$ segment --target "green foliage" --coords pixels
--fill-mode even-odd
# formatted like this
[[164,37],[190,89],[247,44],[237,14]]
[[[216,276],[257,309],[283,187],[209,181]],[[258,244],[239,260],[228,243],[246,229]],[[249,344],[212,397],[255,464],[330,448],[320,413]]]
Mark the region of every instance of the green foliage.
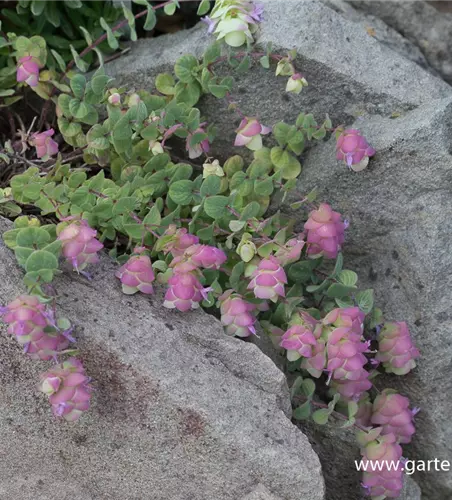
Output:
[[[9,5],[1,10],[5,32],[12,32],[27,37],[38,34],[44,39],[49,48],[54,50],[67,64],[73,57],[71,46],[78,52],[84,49],[88,45],[87,36],[94,40],[101,36],[105,31],[99,19],[103,19],[109,26],[113,25],[121,19],[123,15],[122,9],[118,8],[118,5],[106,0],[100,0],[96,2],[76,0],[53,1],[35,0],[18,0],[15,11]],[[98,48],[104,53],[111,53],[111,49],[105,41]],[[95,61],[92,53],[85,58],[88,65]],[[119,34],[125,33],[122,30]]]

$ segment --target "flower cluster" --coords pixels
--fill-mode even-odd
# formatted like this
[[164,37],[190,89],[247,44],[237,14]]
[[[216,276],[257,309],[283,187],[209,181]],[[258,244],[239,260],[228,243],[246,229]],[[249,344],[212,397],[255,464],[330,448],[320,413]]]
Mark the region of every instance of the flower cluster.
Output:
[[56,358],[58,354],[69,346],[69,342],[73,340],[70,334],[70,328],[64,331],[60,330],[55,322],[53,311],[35,295],[21,295],[1,310],[4,314],[4,321],[9,324],[8,329],[8,333],[15,336],[19,344],[24,347],[24,351],[31,359],[48,361]]
[[245,146],[253,152],[262,148],[262,135],[266,135],[271,132],[271,128],[265,126],[260,123],[257,118],[244,117],[241,122],[236,132],[237,133],[234,145],[237,146]]
[[[366,418],[363,425],[369,428],[368,432],[358,431],[357,436],[361,446],[361,452],[363,459],[367,461],[367,469],[363,474],[363,485],[372,498],[391,498],[398,497],[403,485],[403,461],[401,444],[409,443],[415,431],[413,419],[418,410],[409,408],[409,399],[389,389],[385,389],[375,399],[372,406],[367,397],[363,399],[366,411]],[[370,425],[377,426],[370,430]],[[363,414],[359,419],[363,420]]]
[[332,259],[336,258],[344,241],[344,233],[346,225],[341,219],[341,215],[337,212],[333,211],[330,205],[322,203],[317,210],[313,210],[309,215],[309,217],[304,227],[307,232],[307,238],[308,248],[307,253],[312,257],[317,257],[323,255],[328,258]]
[[[200,269],[219,269],[221,265],[225,262],[227,258],[225,253],[216,247],[196,243],[190,246],[183,251],[177,245],[172,247],[171,253],[176,256],[171,263],[173,274],[168,280],[169,287],[165,293],[164,307],[172,309],[177,309],[184,312],[189,310],[198,308],[201,301],[207,298],[207,293],[211,288],[204,288],[200,280],[202,276]],[[186,240],[194,236],[184,232],[181,236]],[[179,245],[182,239],[179,239]]]
[[345,162],[349,168],[355,171],[359,171],[365,169],[369,161],[369,157],[372,157],[376,151],[367,142],[366,138],[361,135],[360,131],[353,129],[346,129],[338,137],[336,147],[336,157],[337,159]]
[[299,311],[292,316],[290,323],[290,328],[282,335],[279,343],[280,347],[287,349],[287,358],[292,362],[302,357],[301,367],[309,372],[312,376],[316,378],[320,377],[324,370],[326,361],[326,355],[325,342],[322,336],[322,326],[320,321],[318,321],[305,311]]
[[233,47],[239,47],[248,41],[253,42],[253,34],[257,29],[257,24],[262,21],[263,8],[262,4],[256,3],[256,4],[249,0],[218,0],[215,5],[210,15],[202,19],[208,26],[208,32],[216,34],[218,40],[224,39],[227,44]]
[[327,349],[327,364],[326,369],[332,381],[332,386],[345,398],[350,399],[359,398],[361,394],[371,388],[372,384],[368,379],[369,373],[363,368],[367,363],[367,358],[362,354],[369,351],[369,343],[363,340],[363,331],[364,313],[357,307],[333,309],[323,320],[324,330],[323,334],[327,339],[326,343]]
[[331,385],[345,400],[357,399],[372,386],[368,378],[370,374],[363,368],[367,363],[367,358],[363,354],[369,350],[369,344],[363,339],[363,329],[364,313],[356,307],[334,309],[324,317],[322,321],[318,321],[303,310],[294,315],[290,327],[282,337],[279,345],[287,350],[287,357],[291,362],[303,357],[301,367],[307,370],[313,377],[318,378],[324,371],[328,373]]
[[[287,357],[289,361],[295,361],[301,357],[312,358],[314,354],[314,350],[318,341],[312,330],[303,325],[295,324],[288,329],[281,338],[280,346],[287,350]],[[323,361],[322,363],[321,369],[323,369]]]
[[254,291],[253,292],[256,298],[263,299],[268,299],[273,302],[277,302],[278,298],[285,296],[285,292],[284,285],[287,284],[287,279],[285,271],[279,262],[274,256],[271,256],[266,259],[262,259],[257,267],[251,276],[251,280],[247,288]]
[[284,246],[280,246],[275,253],[275,257],[283,267],[287,266],[289,264],[297,262],[300,259],[302,251],[305,246],[306,242],[304,240],[304,234],[299,234],[296,238],[292,238],[287,241]]
[[393,373],[397,375],[404,375],[416,367],[415,359],[419,357],[419,351],[413,344],[406,322],[387,322],[380,331],[377,338],[378,342],[378,352],[375,359],[383,364],[383,366],[388,373]]
[[24,56],[18,60],[17,67],[16,79],[18,83],[24,82],[31,87],[35,87],[38,85],[39,75],[39,71],[40,67],[39,63],[36,59],[31,56]]
[[413,418],[417,411],[409,409],[410,402],[407,398],[389,389],[385,389],[374,399],[371,420],[372,424],[382,427],[381,435],[392,434],[396,437],[397,442],[405,444],[410,442],[415,430],[413,422]]
[[97,231],[89,226],[86,220],[82,220],[73,222],[60,231],[57,238],[62,242],[62,252],[67,261],[71,263],[74,269],[81,272],[87,265],[96,263],[100,260],[97,252],[103,248],[103,244],[96,239]]
[[247,337],[251,335],[255,335],[256,331],[254,325],[256,321],[256,317],[251,313],[256,309],[255,305],[243,299],[244,298],[230,289],[220,296],[218,300],[220,305],[221,319],[221,323],[225,326],[225,330],[227,334],[240,337]]
[[171,253],[173,257],[177,257],[182,255],[189,247],[198,243],[199,243],[199,238],[196,236],[189,233],[186,228],[177,228],[177,226],[173,224],[170,224],[164,234],[167,239],[166,243],[163,248],[164,254]]
[[[398,497],[403,487],[403,472],[402,449],[400,445],[393,434],[381,435],[381,427],[373,430],[365,437],[360,437],[361,443],[361,453],[367,468],[363,473],[362,484],[370,497],[381,499]],[[391,464],[391,467],[387,467],[386,464]]]
[[31,143],[35,146],[36,150],[37,157],[45,161],[49,159],[52,156],[58,153],[58,144],[51,138],[54,134],[54,129],[49,129],[44,132],[33,134],[31,138]]
[[141,247],[134,248],[134,253],[125,264],[118,269],[115,274],[117,278],[119,278],[122,284],[122,289],[125,294],[134,294],[139,291],[145,294],[153,294],[153,289],[152,282],[156,279],[153,270],[151,260],[149,256],[144,254],[145,248]]
[[49,396],[49,401],[52,406],[52,410],[55,416],[60,417],[71,422],[78,420],[83,413],[89,409],[92,389],[90,385],[90,379],[86,374],[82,364],[77,358],[71,358],[52,368],[45,373],[41,375],[40,391]]

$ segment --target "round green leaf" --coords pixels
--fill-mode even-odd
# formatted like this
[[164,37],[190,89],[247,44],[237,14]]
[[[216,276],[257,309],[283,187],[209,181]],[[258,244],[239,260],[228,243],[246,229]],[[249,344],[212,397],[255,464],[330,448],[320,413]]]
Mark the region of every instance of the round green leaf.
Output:
[[194,56],[190,55],[184,55],[176,61],[174,68],[174,72],[181,82],[187,83],[193,81],[198,67],[198,60]]
[[209,175],[203,182],[200,189],[200,193],[202,197],[216,195],[220,191],[221,185],[221,181],[220,177],[213,175]]
[[311,405],[310,401],[307,401],[301,405],[294,410],[293,414],[293,418],[297,420],[304,420],[308,419],[311,413]]
[[175,182],[170,186],[169,191],[169,195],[173,201],[177,204],[184,205],[188,205],[191,203],[193,196],[193,181],[189,180],[180,180]]
[[315,411],[312,415],[312,420],[313,418],[314,422],[320,425],[325,425],[328,421],[329,415],[329,411],[326,409],[320,409]]
[[206,214],[210,217],[214,219],[219,219],[223,217],[227,213],[226,208],[229,202],[228,197],[222,196],[213,196],[206,199],[204,203],[204,210]]
[[342,270],[338,275],[338,281],[343,284],[347,286],[355,286],[358,280],[358,276],[355,272],[348,270]]
[[351,293],[356,290],[356,287],[352,286],[346,286],[340,283],[333,283],[328,289],[326,293],[327,297],[338,298],[342,298],[349,295]]
[[48,232],[44,229],[39,227],[27,227],[20,230],[17,235],[16,240],[16,245],[20,247],[35,248],[40,248],[46,245],[50,240],[50,236]]
[[359,307],[363,312],[367,314],[372,310],[374,301],[374,294],[373,289],[367,289],[367,290],[360,292],[356,295],[356,299]]
[[174,79],[170,74],[166,73],[162,73],[157,75],[155,83],[157,90],[163,94],[168,95],[175,95],[175,87],[176,83]]
[[25,264],[25,268],[27,272],[37,272],[43,270],[54,270],[58,268],[58,260],[56,256],[52,253],[44,250],[37,250],[32,253],[27,259]]
[[77,122],[69,121],[68,119],[64,117],[60,117],[57,121],[58,121],[58,127],[60,131],[64,136],[69,138],[77,136],[81,131],[81,124]]

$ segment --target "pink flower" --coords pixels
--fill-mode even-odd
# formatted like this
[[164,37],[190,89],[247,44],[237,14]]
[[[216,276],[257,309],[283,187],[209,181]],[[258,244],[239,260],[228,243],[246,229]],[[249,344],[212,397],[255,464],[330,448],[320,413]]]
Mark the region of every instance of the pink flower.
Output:
[[346,327],[355,335],[355,339],[361,339],[363,332],[363,326],[365,315],[358,307],[349,307],[345,308],[336,308],[331,311],[323,318],[322,323],[325,325],[334,325],[334,327]]
[[[295,360],[302,357],[301,368],[308,371],[312,377],[319,378],[324,371],[326,363],[326,352],[325,339],[322,338],[322,323],[303,310],[299,310],[291,317],[289,330],[283,334],[279,345],[287,350],[287,358],[290,360]],[[311,337],[308,333],[311,333],[315,340]]]
[[363,368],[367,363],[367,359],[363,353],[368,351],[369,347],[362,337],[363,329],[364,313],[356,307],[349,308],[337,308],[331,311],[322,321],[324,326],[323,335],[326,339],[327,349],[327,369],[333,382],[333,387],[346,398],[360,397],[361,393],[368,390],[372,384],[368,379],[369,373]]
[[387,322],[380,331],[377,338],[379,347],[375,359],[383,363],[384,370],[389,373],[394,373],[398,375],[405,375],[417,365],[414,360],[420,356],[418,349],[413,344],[406,322]]
[[234,145],[237,146],[245,146],[251,150],[255,151],[262,148],[262,139],[261,134],[265,135],[271,132],[271,128],[261,125],[257,118],[244,117],[241,122],[238,129],[236,130],[237,134]]
[[202,245],[199,244],[191,246],[185,253],[191,256],[191,260],[196,266],[201,267],[207,269],[219,269],[223,263],[227,260],[226,254],[220,249],[216,247],[207,245]]
[[410,401],[407,398],[388,389],[384,389],[375,399],[373,405],[373,411],[371,419],[372,424],[383,427],[381,435],[392,434],[396,437],[397,442],[402,443],[409,443],[413,434],[416,432],[413,423],[413,413],[409,408]]
[[346,400],[354,400],[360,397],[363,393],[367,391],[372,387],[372,383],[369,379],[369,372],[362,368],[363,369],[353,370],[353,379],[341,379],[337,380],[333,379],[331,382],[331,387],[339,393]]
[[337,160],[343,160],[350,168],[353,165],[361,164],[361,168],[357,168],[360,170],[366,167],[370,156],[374,155],[376,151],[368,144],[366,140],[357,129],[347,129],[341,133],[337,140],[336,149],[336,156]]
[[212,34],[214,32],[217,22],[213,20],[208,16],[207,16],[200,18],[202,19],[200,20],[208,26],[208,34]]
[[116,106],[120,105],[121,103],[121,97],[119,93],[113,93],[108,97],[108,101],[111,105]]
[[245,301],[240,295],[235,293],[231,290],[229,290],[219,297],[221,316],[221,322],[225,327],[226,333],[241,337],[247,337],[252,334],[255,335],[256,331],[254,325],[256,321],[255,316],[250,312],[255,309],[255,305]]
[[276,258],[271,256],[266,259],[261,260],[257,268],[251,275],[252,279],[247,288],[253,291],[256,298],[265,299],[269,299],[274,302],[276,302],[280,296],[283,297],[285,296],[284,284],[287,284],[287,278],[284,270]]
[[[362,483],[372,498],[395,498],[399,496],[403,486],[403,478],[402,447],[397,443],[394,434],[389,434],[384,436],[380,436],[366,444],[361,448],[361,452],[366,469],[363,473],[363,479]],[[391,464],[390,468],[387,464]]]
[[205,133],[205,130],[203,128],[199,128],[192,133],[193,134],[188,134],[186,141],[186,150],[188,151],[190,159],[195,159],[202,155],[202,153],[208,153],[210,148],[209,142],[207,138],[195,145],[191,145],[191,141],[194,134],[201,133]]
[[318,341],[313,348],[312,355],[310,358],[303,358],[301,363],[301,367],[309,372],[311,376],[315,378],[319,378],[324,371],[326,362],[326,350],[325,341],[322,339],[317,339]]
[[165,254],[170,253],[175,257],[183,255],[186,249],[193,245],[197,244],[199,241],[198,237],[189,233],[186,228],[177,228],[175,224],[171,224],[165,232],[163,237],[169,236],[173,236],[165,245],[163,249]]
[[81,271],[89,264],[97,263],[99,259],[97,252],[103,248],[103,244],[96,239],[97,231],[91,228],[88,224],[86,220],[72,222],[59,233],[58,238],[62,243],[62,251],[64,256],[73,266],[76,271]]
[[368,346],[364,342],[356,341],[344,327],[340,327],[335,329],[330,335],[327,342],[327,353],[328,357],[327,370],[332,373],[332,378],[342,380],[355,380],[360,378],[363,366],[367,363],[367,359],[362,353],[368,350]]
[[295,324],[289,328],[281,338],[280,346],[287,350],[287,357],[289,361],[295,361],[301,357],[309,358],[313,357],[314,349],[317,343],[317,339],[312,331],[302,325]]
[[302,250],[303,250],[305,243],[303,239],[304,235],[302,234],[297,237],[289,240],[285,243],[284,247],[279,247],[275,254],[275,258],[279,261],[282,266],[285,266],[291,263],[297,262],[300,259]]
[[92,387],[89,384],[90,378],[86,376],[84,368],[80,361],[75,358],[71,358],[66,361],[52,368],[41,376],[40,391],[48,395],[55,416],[64,418],[65,420],[73,422],[80,418],[83,412],[89,410]]
[[32,143],[35,147],[38,158],[45,160],[49,159],[49,157],[54,155],[58,153],[58,144],[51,138],[54,134],[54,129],[49,129],[41,133],[34,133],[31,139]]
[[16,78],[17,82],[26,82],[29,86],[34,87],[38,86],[39,74],[39,66],[35,59],[31,56],[26,56],[19,59],[17,67],[17,71]]
[[332,259],[336,258],[344,241],[344,235],[345,225],[341,220],[341,216],[338,212],[334,212],[328,204],[322,203],[318,209],[311,212],[307,221],[304,226],[307,232],[308,254],[314,257],[322,255]]
[[152,282],[154,281],[155,277],[152,266],[151,259],[146,255],[139,255],[142,251],[143,250],[138,248],[134,250],[138,255],[132,255],[126,263],[114,274],[121,280],[123,292],[127,294],[133,294],[139,291],[145,294],[153,294],[153,289]]
[[171,309],[177,308],[180,311],[185,312],[191,309],[195,309],[199,307],[199,302],[205,298],[205,291],[199,280],[193,272],[176,272],[168,281],[169,287],[165,294],[164,307]]
[[53,317],[47,309],[45,304],[39,301],[38,296],[21,295],[5,307],[5,312],[4,321],[9,324],[8,333],[15,336],[19,344],[24,347],[24,351],[31,359],[48,361],[54,359],[58,353],[67,348],[71,339],[69,335],[65,336],[66,332],[62,332],[57,328],[48,328],[56,326],[50,321]]

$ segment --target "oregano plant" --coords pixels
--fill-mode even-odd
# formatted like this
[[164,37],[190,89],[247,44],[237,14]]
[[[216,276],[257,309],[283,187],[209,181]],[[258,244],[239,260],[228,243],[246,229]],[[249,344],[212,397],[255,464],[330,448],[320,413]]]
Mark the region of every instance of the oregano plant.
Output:
[[[234,73],[247,71],[256,63],[287,79],[282,91],[300,94],[309,82],[296,67],[296,53],[274,54],[271,47],[256,52],[252,46],[263,14],[263,6],[247,0],[218,0],[209,15],[210,2],[200,1],[198,12],[217,38],[200,60],[188,53],[177,60],[172,73],[157,74],[154,90],[132,90],[117,86],[102,64],[90,77],[83,73],[88,68],[83,58],[105,40],[115,49],[118,28],[99,21],[105,32],[96,42],[86,35],[88,47],[79,54],[75,51],[69,64],[40,37],[6,36],[3,43],[11,49],[6,72],[14,95],[29,87],[48,103],[45,112],[55,109],[55,127],[64,142],[57,141],[55,129],[35,121],[1,146],[1,162],[21,161],[25,167],[1,193],[0,211],[15,218],[14,227],[3,235],[6,246],[12,249],[23,272],[27,292],[2,308],[4,322],[31,359],[56,361],[56,365],[41,376],[40,390],[48,396],[55,415],[74,422],[88,409],[93,386],[73,345],[75,334],[68,319],[58,316],[54,278],[67,266],[91,280],[89,269],[97,263],[103,247],[118,264],[116,277],[125,294],[152,294],[156,285],[166,287],[163,305],[178,314],[201,307],[218,316],[228,335],[244,338],[268,334],[276,346],[286,352],[289,371],[296,374],[291,390],[295,419],[325,424],[331,419],[344,420],[344,426],[355,427],[362,455],[370,461],[401,460],[403,444],[412,441],[414,410],[406,397],[390,389],[377,390],[373,382],[382,371],[401,377],[412,370],[419,355],[404,321],[388,321],[374,304],[373,290],[359,288],[357,273],[344,268],[342,251],[349,223],[325,201],[318,202],[316,190],[305,194],[291,206],[305,217],[302,224],[279,209],[295,186],[302,168],[299,157],[308,143],[336,134],[336,159],[355,176],[376,152],[358,130],[333,125],[328,116],[320,122],[310,113],[302,111],[294,123],[262,124],[255,109],[240,110],[234,100]],[[196,104],[205,93],[228,101],[231,110],[241,115],[230,157],[222,164],[215,157],[216,124],[207,122]],[[402,488],[402,469],[365,471],[362,483],[373,499],[398,496]],[[162,8],[171,16],[180,4],[172,0],[153,7],[140,0],[149,30],[155,25],[155,9]],[[117,26],[129,25],[133,41],[135,16],[124,6],[125,19]],[[40,212],[40,219],[20,212],[31,205]],[[252,161],[245,161],[240,148],[252,150]],[[178,158],[174,144],[181,144],[187,156]],[[13,105],[9,91],[3,95],[5,106]],[[219,73],[225,62],[231,67],[228,75]]]

